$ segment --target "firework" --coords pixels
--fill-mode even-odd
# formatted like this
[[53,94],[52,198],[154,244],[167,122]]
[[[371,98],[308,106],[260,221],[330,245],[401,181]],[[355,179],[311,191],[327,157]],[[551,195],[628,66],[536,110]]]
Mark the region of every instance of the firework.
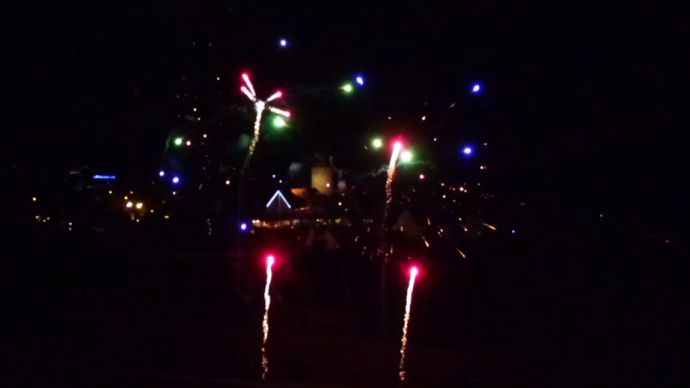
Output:
[[275,262],[275,256],[269,253],[266,258],[266,281],[264,293],[264,311],[262,323],[263,337],[262,336],[261,354],[262,379],[265,380],[268,372],[268,360],[266,350],[266,346],[269,333],[269,312],[271,300],[270,293],[270,287],[272,279],[272,268]]
[[410,276],[407,290],[406,299],[405,311],[403,319],[403,323],[400,352],[399,371],[399,377],[400,381],[404,381],[406,377],[405,362],[407,347],[408,324],[409,325],[412,297],[415,281],[419,272],[418,267],[414,266],[410,268]]
[[281,91],[276,91],[264,101],[258,99],[253,85],[247,73],[243,73],[241,77],[245,84],[240,89],[242,93],[246,95],[248,99],[254,103],[256,115],[253,130],[253,136],[246,156],[243,165],[241,172],[244,174],[249,166],[260,137],[261,122],[263,114],[266,109],[276,114],[286,117],[290,117],[290,112],[269,106],[268,103],[280,98],[284,95]]

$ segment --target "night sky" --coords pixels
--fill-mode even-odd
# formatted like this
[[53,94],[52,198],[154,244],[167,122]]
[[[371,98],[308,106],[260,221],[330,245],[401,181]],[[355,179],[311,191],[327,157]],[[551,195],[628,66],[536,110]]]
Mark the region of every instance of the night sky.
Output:
[[[232,133],[248,132],[251,116],[242,114],[248,105],[238,90],[240,70],[251,71],[262,94],[281,88],[287,92],[287,103],[297,115],[295,128],[282,151],[286,160],[307,158],[316,153],[333,154],[344,167],[357,167],[361,153],[352,152],[378,130],[399,131],[418,137],[430,132],[450,139],[441,156],[454,154],[460,139],[487,140],[491,146],[490,160],[495,188],[506,195],[546,200],[561,208],[609,209],[626,215],[640,211],[651,217],[679,216],[677,201],[683,199],[688,162],[680,142],[684,128],[674,112],[681,106],[676,81],[682,51],[680,13],[639,4],[611,5],[502,4],[484,1],[452,6],[415,2],[409,4],[356,2],[310,4],[217,1],[164,6],[83,3],[30,5],[7,14],[4,26],[8,105],[5,154],[11,164],[40,175],[88,164],[140,177],[156,170],[166,137],[181,124],[176,116],[192,106],[174,96],[185,92],[200,97],[211,111],[234,110],[239,121],[230,124]],[[359,72],[367,75],[367,88],[347,101],[338,93],[313,93],[320,88],[335,87]],[[484,92],[478,99],[467,93],[472,81],[483,81]],[[276,42],[285,36],[291,45],[282,51]],[[418,120],[423,114],[430,117],[424,124]],[[455,101],[456,110],[447,109]]]

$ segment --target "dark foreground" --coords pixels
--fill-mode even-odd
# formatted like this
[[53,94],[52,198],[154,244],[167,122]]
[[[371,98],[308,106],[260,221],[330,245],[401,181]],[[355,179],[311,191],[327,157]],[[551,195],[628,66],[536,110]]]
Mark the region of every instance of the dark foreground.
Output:
[[[241,254],[234,244],[179,243],[173,237],[136,232],[100,235],[43,233],[31,227],[21,227],[10,243],[7,315],[12,331],[3,347],[11,372],[7,386],[190,387],[237,386],[320,387],[396,385],[405,277],[401,268],[391,265],[385,314],[377,303],[377,276],[371,262],[346,247],[336,251],[289,254],[275,269],[268,350],[270,372],[266,383],[260,380],[260,347],[264,276],[258,247],[247,241]],[[408,386],[663,386],[681,381],[682,349],[677,343],[683,329],[678,270],[683,268],[674,253],[652,245],[633,252],[619,249],[620,236],[610,235],[605,239],[583,233],[577,245],[553,234],[552,239],[498,240],[475,247],[469,260],[438,258],[426,262],[414,296],[408,356]],[[289,251],[291,244],[276,239],[272,244]]]

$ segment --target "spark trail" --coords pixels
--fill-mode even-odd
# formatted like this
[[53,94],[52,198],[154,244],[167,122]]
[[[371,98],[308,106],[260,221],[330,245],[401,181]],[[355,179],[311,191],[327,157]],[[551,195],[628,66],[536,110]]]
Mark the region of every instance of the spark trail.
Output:
[[249,147],[248,152],[245,158],[242,169],[242,174],[244,174],[248,168],[255,151],[258,142],[260,138],[260,134],[261,122],[262,116],[265,109],[265,103],[262,101],[256,101],[255,103],[256,117],[254,125],[254,130],[252,139]]
[[385,255],[385,224],[388,217],[389,209],[392,202],[392,187],[398,158],[399,158],[402,148],[402,144],[400,141],[396,141],[393,146],[393,149],[387,171],[387,176],[385,188],[386,197],[384,207],[383,215],[381,223],[381,238],[380,242],[379,253],[383,259]]
[[412,299],[415,281],[419,271],[417,267],[413,266],[410,270],[410,276],[407,290],[405,311],[404,316],[400,351],[399,372],[399,377],[400,381],[404,381],[406,378],[405,359],[407,348],[407,341],[408,329]]
[[270,287],[272,279],[272,267],[275,261],[275,257],[272,255],[268,255],[266,259],[266,283],[264,293],[264,304],[265,306],[262,324],[263,334],[261,349],[261,353],[262,379],[265,380],[268,373],[268,360],[266,352],[266,346],[269,333],[269,312],[271,300],[270,293]]

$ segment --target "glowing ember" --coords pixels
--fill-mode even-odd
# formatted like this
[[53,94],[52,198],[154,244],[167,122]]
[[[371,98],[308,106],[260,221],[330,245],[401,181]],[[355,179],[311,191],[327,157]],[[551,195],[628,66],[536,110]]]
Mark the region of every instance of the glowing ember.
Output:
[[261,354],[262,358],[261,362],[262,370],[262,379],[265,380],[268,372],[268,360],[266,352],[266,347],[269,331],[269,326],[268,317],[271,299],[270,296],[270,286],[272,279],[272,267],[275,262],[275,256],[270,254],[266,258],[266,282],[264,294],[264,299],[265,307],[262,324],[263,334],[261,349]]
[[399,371],[399,377],[400,381],[404,381],[406,377],[405,364],[405,359],[407,348],[407,338],[412,298],[412,295],[416,278],[420,270],[414,265],[410,270],[410,275],[406,297],[406,302],[403,325],[402,333],[400,354]]

